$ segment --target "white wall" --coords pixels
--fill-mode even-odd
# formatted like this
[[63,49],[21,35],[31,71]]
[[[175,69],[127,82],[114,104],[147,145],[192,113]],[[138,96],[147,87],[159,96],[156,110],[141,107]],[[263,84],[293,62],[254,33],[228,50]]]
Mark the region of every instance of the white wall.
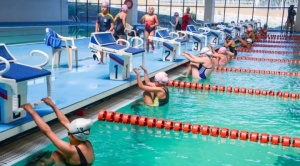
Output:
[[0,0],[0,22],[3,23],[7,22],[11,23],[16,22],[56,22],[67,21],[68,19],[68,7],[67,0]]

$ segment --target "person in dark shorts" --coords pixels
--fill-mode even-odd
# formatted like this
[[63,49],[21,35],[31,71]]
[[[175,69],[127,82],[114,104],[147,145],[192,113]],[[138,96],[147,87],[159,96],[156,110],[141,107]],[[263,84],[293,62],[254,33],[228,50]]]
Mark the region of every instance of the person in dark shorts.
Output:
[[[108,2],[103,2],[101,8],[102,12],[97,15],[97,17],[95,27],[95,32],[105,32],[110,31],[108,32],[113,32],[114,28],[113,16],[108,12],[108,8],[109,6]],[[99,64],[102,64],[103,62],[103,52],[100,52],[100,60]]]

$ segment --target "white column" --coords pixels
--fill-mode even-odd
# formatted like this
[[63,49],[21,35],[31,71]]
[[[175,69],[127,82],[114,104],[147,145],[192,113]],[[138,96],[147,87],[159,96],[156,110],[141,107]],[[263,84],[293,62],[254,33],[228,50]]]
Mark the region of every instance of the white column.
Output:
[[215,4],[215,0],[205,0],[204,15],[204,23],[209,23],[214,22],[214,18]]
[[132,8],[128,10],[127,15],[127,22],[132,25],[135,24],[137,24],[137,17],[138,9],[137,11],[138,5],[138,0],[132,0],[133,2],[133,6]]
[[[295,32],[299,32],[300,30],[300,9],[299,11],[300,7],[300,3],[298,1],[297,12],[295,20],[294,29]],[[285,24],[287,18],[284,18],[283,22],[284,21],[283,23]]]

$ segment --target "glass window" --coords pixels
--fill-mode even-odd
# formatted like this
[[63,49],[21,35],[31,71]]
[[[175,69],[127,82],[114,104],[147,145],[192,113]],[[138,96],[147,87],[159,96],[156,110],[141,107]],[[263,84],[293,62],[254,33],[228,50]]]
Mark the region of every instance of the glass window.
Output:
[[224,3],[225,7],[224,22],[227,23],[231,23],[233,20],[236,24],[238,22],[239,6],[239,2],[237,1],[226,0],[226,4],[225,5]]

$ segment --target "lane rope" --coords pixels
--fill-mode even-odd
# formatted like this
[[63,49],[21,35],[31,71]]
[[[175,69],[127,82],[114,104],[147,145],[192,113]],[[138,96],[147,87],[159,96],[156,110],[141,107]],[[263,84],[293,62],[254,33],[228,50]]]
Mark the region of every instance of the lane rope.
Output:
[[103,121],[119,123],[135,125],[144,126],[151,128],[163,129],[167,130],[182,131],[187,133],[191,132],[194,134],[200,134],[208,136],[226,138],[235,139],[239,139],[244,141],[259,142],[265,144],[271,143],[273,145],[280,145],[290,147],[290,146],[300,148],[300,138],[296,137],[292,138],[289,136],[280,136],[276,134],[260,133],[254,131],[249,133],[247,130],[242,130],[240,131],[236,129],[221,128],[217,126],[213,126],[196,124],[192,124],[188,122],[184,123],[179,121],[175,122],[172,120],[165,120],[161,118],[157,119],[153,117],[140,116],[136,115],[124,114],[117,112],[104,110],[100,110],[98,114],[98,120]]

